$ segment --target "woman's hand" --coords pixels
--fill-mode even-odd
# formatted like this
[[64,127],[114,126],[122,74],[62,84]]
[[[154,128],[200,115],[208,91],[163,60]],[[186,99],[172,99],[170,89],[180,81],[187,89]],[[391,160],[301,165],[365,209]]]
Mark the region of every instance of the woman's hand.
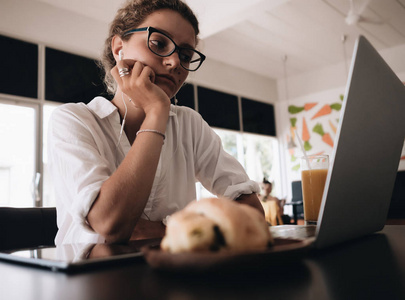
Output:
[[[137,107],[140,108],[147,114],[153,110],[159,108],[165,108],[169,109],[170,105],[170,99],[162,89],[154,83],[155,79],[155,72],[149,67],[138,61],[127,59],[118,61],[116,66],[112,68],[111,73],[118,85],[121,91],[131,99],[131,103]],[[122,77],[121,78],[118,71],[123,68],[129,68],[129,74]]]

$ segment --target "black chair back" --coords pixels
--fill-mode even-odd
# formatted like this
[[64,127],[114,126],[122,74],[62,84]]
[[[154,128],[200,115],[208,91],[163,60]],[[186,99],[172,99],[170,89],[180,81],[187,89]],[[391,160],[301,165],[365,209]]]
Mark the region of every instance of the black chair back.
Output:
[[[293,181],[292,184],[292,202],[301,202],[303,201],[302,192],[302,185],[301,181]],[[296,211],[298,219],[303,219],[304,216],[303,207],[302,205],[298,206],[297,207],[297,211]]]
[[22,208],[0,207],[0,250],[5,250],[45,246],[54,246],[54,239],[57,231],[56,216],[56,208]]
[[293,181],[292,184],[292,200],[293,202],[302,201],[303,197],[302,196],[302,186],[301,181]]

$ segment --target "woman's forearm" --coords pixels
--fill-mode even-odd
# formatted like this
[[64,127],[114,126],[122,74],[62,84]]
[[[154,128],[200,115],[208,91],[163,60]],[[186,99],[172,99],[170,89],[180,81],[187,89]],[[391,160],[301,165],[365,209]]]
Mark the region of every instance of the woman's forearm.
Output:
[[[100,192],[91,209],[87,218],[90,225],[94,230],[105,238],[107,242],[125,242],[130,238],[135,226],[143,211],[150,194],[156,171],[163,143],[163,138],[158,134],[150,132],[140,134],[135,140],[129,152],[118,168],[102,186]],[[140,129],[153,129],[164,133],[168,117],[165,118],[160,115],[151,115],[146,117]]]
[[256,193],[251,193],[253,194],[243,194],[236,199],[237,202],[241,203],[246,204],[255,208],[261,213],[262,213],[264,217],[264,212],[263,207]]

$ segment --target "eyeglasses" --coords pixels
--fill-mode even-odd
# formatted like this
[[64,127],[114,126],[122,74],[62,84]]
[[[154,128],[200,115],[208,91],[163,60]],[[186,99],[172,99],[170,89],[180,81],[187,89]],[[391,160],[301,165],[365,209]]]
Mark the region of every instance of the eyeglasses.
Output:
[[128,31],[123,34],[123,38],[124,37],[133,33],[137,32],[148,31],[148,39],[147,44],[149,49],[155,54],[161,57],[167,57],[171,55],[177,50],[180,61],[180,65],[185,69],[189,71],[196,71],[201,65],[206,58],[203,54],[196,50],[191,48],[186,48],[178,46],[176,44],[171,38],[164,33],[152,27],[143,27],[141,28],[133,29]]

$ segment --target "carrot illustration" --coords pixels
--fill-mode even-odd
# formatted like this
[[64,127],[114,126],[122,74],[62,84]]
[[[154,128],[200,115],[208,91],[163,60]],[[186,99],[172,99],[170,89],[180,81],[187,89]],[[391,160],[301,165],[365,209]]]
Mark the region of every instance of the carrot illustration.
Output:
[[304,110],[307,111],[311,109],[312,108],[318,104],[316,103],[306,103],[304,106]]
[[338,111],[340,111],[342,106],[342,104],[338,103],[334,103],[330,105],[331,109]]
[[300,164],[298,164],[292,167],[293,172],[294,171],[298,171],[300,168]]
[[316,103],[307,103],[303,105],[305,106],[300,106],[290,105],[288,108],[289,113],[292,114],[296,114],[301,112],[305,110],[306,111],[310,110],[312,108],[318,104]]
[[295,138],[295,133],[296,127],[290,127],[290,129],[291,139],[294,140]]
[[312,154],[316,156],[319,155],[323,155],[325,151],[320,151],[320,152],[314,154]]
[[302,139],[304,142],[304,149],[307,151],[311,150],[312,148],[311,144],[309,143],[310,137],[310,135],[305,118],[303,118],[303,124],[302,135]]
[[304,110],[304,107],[300,107],[292,105],[291,104],[288,108],[289,113],[292,114],[296,114]]
[[287,145],[288,149],[295,149],[293,148],[297,147],[292,137],[290,138],[289,134],[288,136],[287,134]]
[[325,134],[323,128],[323,126],[319,123],[318,123],[314,126],[313,131],[314,132],[322,136]]
[[332,139],[329,133],[325,133],[322,137],[322,141],[326,143],[332,147],[334,146],[334,144]]
[[321,124],[319,123],[318,123],[314,126],[313,131],[314,132],[322,136],[322,141],[326,143],[332,147],[333,147],[333,141],[329,133],[325,133]]
[[331,120],[329,120],[329,124],[333,132],[336,134],[337,129],[335,125],[333,124]]
[[302,140],[305,141],[309,141],[310,137],[309,131],[307,125],[305,118],[303,118],[303,122],[302,135]]
[[319,117],[330,114],[332,111],[332,110],[330,106],[331,105],[326,104],[310,119],[312,120]]

